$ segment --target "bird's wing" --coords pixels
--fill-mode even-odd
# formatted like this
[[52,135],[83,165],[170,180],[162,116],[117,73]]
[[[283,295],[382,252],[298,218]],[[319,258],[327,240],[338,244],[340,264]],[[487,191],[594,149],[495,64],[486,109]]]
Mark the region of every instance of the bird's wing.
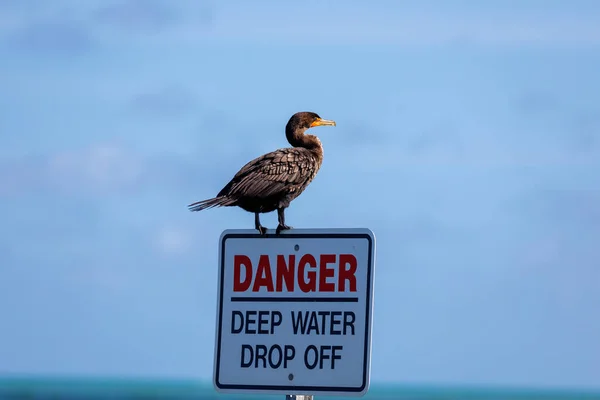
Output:
[[308,150],[297,148],[286,148],[277,150],[259,157],[246,164],[221,191],[218,196],[227,195],[235,197],[241,196],[248,197],[265,198],[273,195],[293,192],[310,177],[314,170],[314,157]]

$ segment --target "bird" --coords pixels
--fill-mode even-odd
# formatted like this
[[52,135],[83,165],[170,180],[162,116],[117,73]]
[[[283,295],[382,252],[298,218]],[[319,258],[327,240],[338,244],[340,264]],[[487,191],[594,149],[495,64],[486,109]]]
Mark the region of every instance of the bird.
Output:
[[193,212],[216,207],[227,207],[236,206],[255,215],[255,228],[262,237],[266,235],[267,229],[260,223],[260,213],[268,213],[277,210],[278,218],[278,225],[276,229],[276,235],[280,235],[282,231],[293,229],[285,223],[285,210],[289,207],[291,202],[301,194],[314,179],[323,162],[323,145],[317,136],[305,133],[308,129],[320,126],[337,126],[335,121],[321,118],[316,112],[302,111],[292,115],[285,127],[285,132],[287,140],[292,147],[281,148],[258,157],[245,164],[221,190],[215,197],[189,204],[188,209]]

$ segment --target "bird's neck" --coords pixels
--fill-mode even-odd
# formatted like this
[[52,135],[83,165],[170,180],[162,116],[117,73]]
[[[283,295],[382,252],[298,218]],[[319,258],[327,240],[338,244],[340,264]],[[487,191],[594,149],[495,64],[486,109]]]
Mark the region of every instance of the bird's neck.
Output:
[[322,153],[322,145],[320,140],[315,135],[305,134],[306,129],[286,129],[286,136],[289,143],[294,147],[300,147],[317,152]]

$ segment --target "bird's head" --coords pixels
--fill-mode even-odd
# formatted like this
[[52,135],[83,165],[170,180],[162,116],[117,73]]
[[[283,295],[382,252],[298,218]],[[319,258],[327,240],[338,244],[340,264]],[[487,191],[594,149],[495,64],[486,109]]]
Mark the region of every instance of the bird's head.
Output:
[[298,112],[291,117],[287,125],[287,130],[292,131],[304,131],[310,128],[321,126],[336,126],[336,121],[323,119],[317,114],[313,112]]

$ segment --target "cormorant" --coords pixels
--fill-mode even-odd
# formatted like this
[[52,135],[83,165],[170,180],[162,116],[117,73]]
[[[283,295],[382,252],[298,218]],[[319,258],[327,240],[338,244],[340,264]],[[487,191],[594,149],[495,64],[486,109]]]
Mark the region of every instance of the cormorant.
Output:
[[323,161],[323,150],[321,142],[316,136],[304,133],[310,128],[323,125],[336,126],[335,121],[322,119],[319,115],[313,112],[298,112],[291,117],[286,126],[286,138],[293,147],[279,149],[261,156],[249,162],[239,170],[227,185],[213,198],[193,203],[187,207],[192,211],[198,211],[209,208],[224,206],[238,206],[244,210],[255,214],[255,227],[261,235],[266,235],[266,228],[261,226],[259,214],[271,212],[277,209],[278,217],[277,235],[283,230],[287,230],[293,228],[285,224],[285,210],[295,198],[303,192],[316,175]]

